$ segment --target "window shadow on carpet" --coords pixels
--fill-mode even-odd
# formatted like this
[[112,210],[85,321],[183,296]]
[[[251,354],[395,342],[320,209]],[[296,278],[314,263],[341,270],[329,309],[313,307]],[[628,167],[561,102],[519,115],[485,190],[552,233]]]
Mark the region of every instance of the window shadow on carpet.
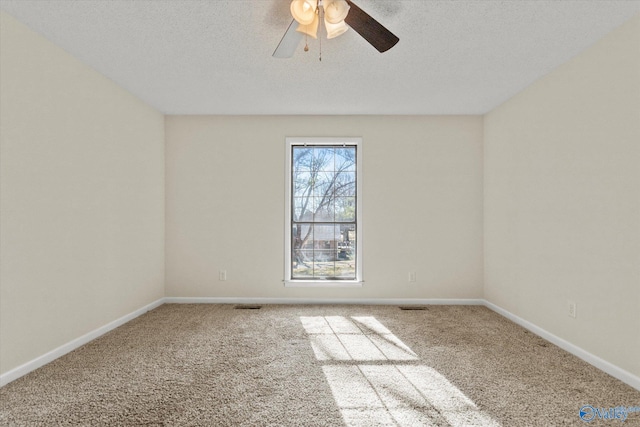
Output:
[[317,360],[323,362],[323,371],[345,423],[349,426],[369,426],[376,425],[409,426],[423,425],[476,426],[499,427],[500,423],[478,408],[469,398],[434,369],[423,364],[415,353],[373,316],[350,317],[338,316],[301,316],[300,319],[304,327]]

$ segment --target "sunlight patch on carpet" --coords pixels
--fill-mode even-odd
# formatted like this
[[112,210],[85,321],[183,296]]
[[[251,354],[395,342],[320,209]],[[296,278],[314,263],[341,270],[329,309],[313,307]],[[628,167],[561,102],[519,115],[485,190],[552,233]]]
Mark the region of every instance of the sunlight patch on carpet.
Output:
[[474,402],[436,370],[425,365],[415,364],[419,359],[415,353],[374,317],[308,316],[299,318],[307,333],[317,360],[324,362],[323,371],[347,426],[430,426],[449,425],[454,427],[471,426],[500,427],[499,423],[476,406]]
[[308,335],[317,360],[389,361],[396,360],[401,361],[418,360],[417,355],[374,317],[354,317],[350,319],[342,316],[318,316],[308,317],[302,316],[300,319]]

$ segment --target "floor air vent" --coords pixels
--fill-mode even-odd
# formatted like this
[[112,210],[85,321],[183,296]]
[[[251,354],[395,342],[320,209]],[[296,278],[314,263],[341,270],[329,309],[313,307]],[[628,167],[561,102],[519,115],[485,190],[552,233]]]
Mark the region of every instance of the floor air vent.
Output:
[[403,310],[407,311],[422,310],[427,310],[427,307],[425,306],[399,306],[400,309]]
[[263,306],[259,305],[241,304],[235,306],[234,309],[238,309],[255,310],[263,308],[261,307]]

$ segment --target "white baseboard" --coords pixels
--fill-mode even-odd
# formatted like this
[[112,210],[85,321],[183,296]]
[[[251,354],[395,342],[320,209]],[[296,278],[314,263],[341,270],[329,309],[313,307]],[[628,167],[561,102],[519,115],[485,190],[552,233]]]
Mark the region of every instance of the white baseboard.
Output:
[[133,312],[92,331],[5,373],[0,375],[0,387],[9,383],[72,351],[89,342],[137,317],[166,303],[199,304],[337,304],[370,305],[483,305],[484,301],[480,299],[325,299],[303,298],[252,298],[230,297],[164,297]]
[[365,305],[483,305],[506,318],[587,362],[608,374],[624,382],[634,388],[640,391],[640,378],[630,373],[535,325],[484,299],[335,299],[293,298],[257,298],[223,297],[164,297],[114,321],[67,343],[39,357],[0,375],[0,387],[5,385],[93,340],[141,315],[166,303],[191,304],[342,304]]
[[581,359],[612,376],[640,391],[640,377],[618,367],[557,336],[545,330],[526,320],[521,318],[502,308],[488,301],[484,300],[484,305],[488,308],[519,325]]
[[191,304],[297,304],[324,304],[353,305],[484,305],[484,300],[480,299],[414,299],[410,298],[392,299],[385,298],[375,299],[337,299],[331,298],[327,299],[317,298],[253,298],[231,297],[164,297],[164,303]]
[[122,317],[92,331],[61,346],[49,352],[11,370],[1,375],[0,376],[0,387],[1,387],[70,352],[108,332],[151,310],[156,308],[164,303],[164,299],[162,298]]

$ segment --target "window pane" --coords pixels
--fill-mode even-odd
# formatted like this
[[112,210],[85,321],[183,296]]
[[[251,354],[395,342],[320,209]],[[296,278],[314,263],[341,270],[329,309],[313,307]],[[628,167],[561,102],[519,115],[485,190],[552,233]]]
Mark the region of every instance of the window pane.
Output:
[[334,189],[334,178],[335,174],[332,172],[320,172],[316,175],[313,187],[313,195],[316,197],[326,197],[330,198],[332,196]]
[[356,202],[355,197],[338,197],[335,201],[335,222],[354,222],[356,214]]
[[313,198],[308,198],[295,197],[293,200],[293,221],[312,221],[314,208],[313,202],[314,202]]
[[334,258],[335,258],[333,250],[316,250],[314,253],[314,277],[318,278],[333,277],[335,276],[335,263]]
[[356,161],[356,149],[352,147],[346,147],[342,148],[335,148],[335,171],[355,171]]
[[333,199],[325,200],[321,198],[315,198],[315,209],[314,222],[333,222],[335,217],[335,207]]
[[311,176],[311,172],[298,171],[293,173],[293,197],[305,197],[309,195],[312,183]]
[[340,260],[355,260],[355,242],[356,244],[355,225],[353,224],[347,224],[343,225],[337,225],[336,227],[338,235],[338,253],[337,258]]
[[292,258],[292,277],[300,279],[313,279],[313,250],[294,250]]
[[335,169],[335,163],[334,158],[335,148],[331,147],[314,147],[314,170],[321,172],[333,172]]
[[311,171],[313,162],[313,148],[301,147],[293,147],[293,171]]
[[356,274],[355,261],[337,261],[335,267],[335,277],[343,279],[356,279]]
[[312,250],[314,245],[313,234],[313,226],[310,224],[297,224],[293,225],[292,230],[292,249],[307,249]]
[[335,249],[336,247],[335,234],[334,225],[314,225],[314,249],[326,250]]
[[356,193],[356,179],[355,172],[342,172],[337,175],[336,180],[335,191],[335,196],[348,196],[355,197]]

